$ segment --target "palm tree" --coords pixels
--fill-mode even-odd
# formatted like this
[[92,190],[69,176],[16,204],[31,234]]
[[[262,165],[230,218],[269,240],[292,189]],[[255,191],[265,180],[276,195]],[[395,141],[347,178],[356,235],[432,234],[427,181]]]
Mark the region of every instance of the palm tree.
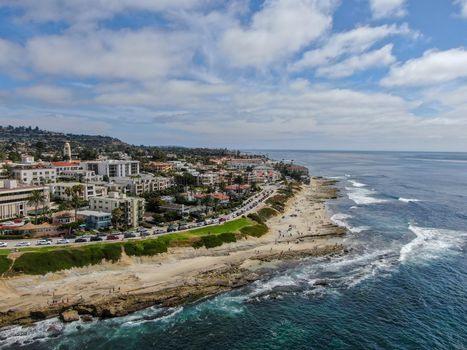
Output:
[[28,205],[36,207],[35,208],[35,224],[37,224],[38,214],[38,207],[43,204],[46,203],[47,199],[43,192],[38,190],[34,190],[31,194],[28,201]]
[[83,192],[84,190],[84,186],[80,184],[76,185],[74,185],[65,189],[65,192],[69,198],[70,196],[71,198],[70,200],[74,208],[75,216],[75,220],[76,222],[77,213],[81,200],[80,196]]

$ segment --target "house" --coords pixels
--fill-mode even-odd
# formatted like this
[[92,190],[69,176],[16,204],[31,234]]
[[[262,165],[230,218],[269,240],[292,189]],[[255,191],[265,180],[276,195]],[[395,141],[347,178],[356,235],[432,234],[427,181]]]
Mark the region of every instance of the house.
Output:
[[20,235],[25,235],[35,237],[45,237],[58,236],[62,234],[63,232],[57,225],[53,225],[46,222],[36,225],[30,222],[24,225],[16,227],[13,227],[8,230],[3,231],[7,234]]
[[53,215],[53,224],[58,225],[64,225],[69,224],[75,222],[75,214],[69,211],[60,211],[62,212],[58,212]]
[[251,188],[251,186],[247,184],[235,184],[233,185],[229,185],[225,187],[226,192],[227,192],[234,195],[242,195],[249,192]]
[[164,162],[157,162],[151,161],[146,164],[146,167],[151,170],[157,172],[166,172],[170,171],[174,169],[174,165],[170,163]]

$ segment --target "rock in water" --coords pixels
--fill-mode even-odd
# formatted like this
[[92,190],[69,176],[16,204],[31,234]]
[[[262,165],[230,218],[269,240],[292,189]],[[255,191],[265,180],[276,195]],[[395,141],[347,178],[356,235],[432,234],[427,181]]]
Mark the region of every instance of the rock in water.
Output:
[[70,310],[63,311],[60,315],[60,318],[65,322],[69,322],[78,321],[80,318],[78,312],[75,310],[70,309]]
[[93,318],[91,314],[84,314],[86,315],[82,315],[82,317],[81,317],[84,322],[89,322],[93,321]]

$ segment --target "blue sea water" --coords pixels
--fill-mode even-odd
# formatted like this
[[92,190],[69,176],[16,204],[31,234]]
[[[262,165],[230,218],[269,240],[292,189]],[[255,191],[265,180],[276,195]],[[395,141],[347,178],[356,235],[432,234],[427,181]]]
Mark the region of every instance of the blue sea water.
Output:
[[[254,283],[244,288],[193,304],[173,309],[150,308],[126,317],[93,322],[89,324],[75,323],[64,326],[60,335],[51,337],[47,330],[51,324],[60,324],[54,319],[26,329],[15,327],[0,332],[2,348],[17,349],[294,349],[467,349],[467,154],[445,153],[419,153],[266,151],[270,158],[290,160],[309,167],[312,174],[337,178],[342,197],[327,205],[335,221],[350,228],[345,243],[353,249],[347,256],[331,259],[319,258],[303,260],[300,264],[282,269],[266,280]],[[312,284],[314,280],[325,278],[329,285],[318,287]]]

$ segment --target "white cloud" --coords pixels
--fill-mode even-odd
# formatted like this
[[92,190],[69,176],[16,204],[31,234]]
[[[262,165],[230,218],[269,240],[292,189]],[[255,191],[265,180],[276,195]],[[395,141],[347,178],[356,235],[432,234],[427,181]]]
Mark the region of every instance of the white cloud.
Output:
[[371,10],[375,19],[378,19],[390,17],[401,17],[405,16],[407,12],[405,8],[406,4],[406,0],[369,0]]
[[332,22],[330,11],[334,1],[330,0],[267,0],[261,10],[255,13],[248,28],[237,27],[229,30],[225,33],[222,44],[223,48],[232,64],[236,66],[257,66],[271,63],[277,61],[294,53],[322,35],[330,26]]
[[202,5],[208,2],[208,0],[111,0],[42,0],[23,0],[19,1],[15,0],[0,0],[0,6],[11,6],[18,7],[24,10],[25,12],[21,19],[27,21],[41,22],[58,21],[64,21],[81,26],[112,17],[117,14],[133,10],[140,11],[158,12],[172,10],[181,10],[194,8]]
[[393,44],[388,44],[382,48],[359,55],[351,57],[339,63],[332,65],[321,67],[316,71],[317,75],[332,78],[340,78],[350,76],[357,72],[366,70],[372,68],[388,66],[396,61],[396,60],[392,53]]
[[344,55],[351,54],[359,54],[366,51],[378,42],[392,35],[409,35],[415,37],[419,35],[410,30],[407,25],[398,26],[394,25],[384,25],[375,27],[365,26],[359,27],[349,31],[340,33],[334,34],[328,39],[324,46],[318,49],[307,51],[300,60],[291,65],[290,68],[293,71],[299,71],[307,68],[311,68],[326,64],[335,59],[337,59]]
[[454,0],[454,3],[460,7],[461,12],[461,16],[467,18],[467,0]]
[[467,77],[467,49],[459,48],[443,51],[426,51],[422,57],[409,60],[403,64],[392,67],[389,73],[380,83],[384,86],[420,86],[444,83],[458,79]]
[[58,104],[66,103],[70,103],[72,99],[72,93],[70,90],[50,85],[37,85],[29,87],[21,88],[16,90],[16,96],[39,100],[40,101],[50,103],[60,103]]
[[76,34],[57,36],[59,35],[32,38],[28,43],[26,47],[33,68],[39,72],[53,75],[89,78],[143,80],[155,79],[167,76],[176,68],[178,74],[183,74],[183,69],[191,59],[194,43],[190,34],[172,32],[168,33],[145,29],[138,31],[97,31],[91,34]]

